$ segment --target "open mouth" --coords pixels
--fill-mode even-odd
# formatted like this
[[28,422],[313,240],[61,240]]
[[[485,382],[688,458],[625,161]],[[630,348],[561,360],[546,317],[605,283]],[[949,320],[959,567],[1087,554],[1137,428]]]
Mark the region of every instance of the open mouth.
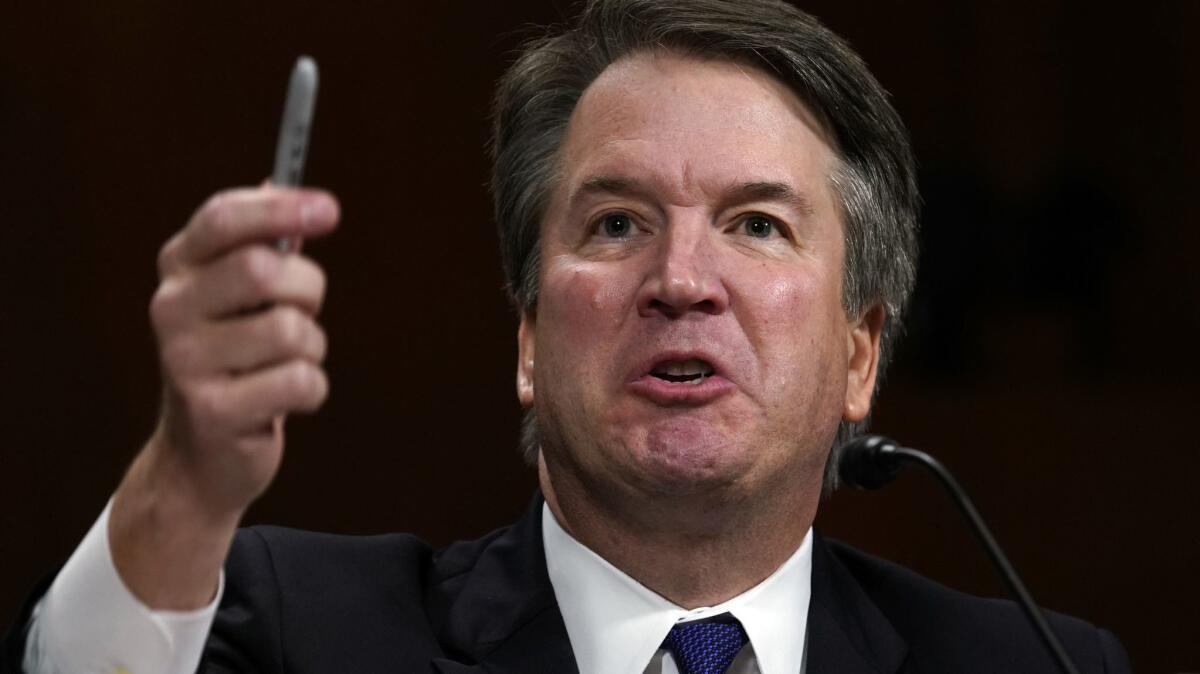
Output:
[[697,385],[714,374],[714,368],[705,361],[697,359],[689,359],[681,361],[669,361],[658,364],[651,369],[650,375],[667,382]]

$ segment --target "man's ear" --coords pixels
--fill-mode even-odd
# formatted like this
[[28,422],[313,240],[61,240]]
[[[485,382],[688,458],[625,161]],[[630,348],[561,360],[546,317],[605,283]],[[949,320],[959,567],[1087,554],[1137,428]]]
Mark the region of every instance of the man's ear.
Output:
[[535,328],[536,315],[534,309],[527,309],[522,311],[518,332],[518,358],[516,384],[518,399],[523,408],[528,409],[532,407],[534,402],[534,366]]
[[843,419],[852,422],[857,422],[866,418],[869,413],[879,365],[881,336],[886,319],[886,309],[880,304],[876,304],[863,313],[857,320],[850,323],[848,333],[848,358],[847,383]]

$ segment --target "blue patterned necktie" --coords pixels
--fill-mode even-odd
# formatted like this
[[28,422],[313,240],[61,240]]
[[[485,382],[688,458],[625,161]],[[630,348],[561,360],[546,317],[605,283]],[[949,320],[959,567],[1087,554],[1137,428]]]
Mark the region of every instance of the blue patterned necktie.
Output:
[[670,631],[663,643],[663,647],[671,651],[682,674],[724,674],[748,639],[740,623],[733,619],[729,621],[700,621],[676,624]]

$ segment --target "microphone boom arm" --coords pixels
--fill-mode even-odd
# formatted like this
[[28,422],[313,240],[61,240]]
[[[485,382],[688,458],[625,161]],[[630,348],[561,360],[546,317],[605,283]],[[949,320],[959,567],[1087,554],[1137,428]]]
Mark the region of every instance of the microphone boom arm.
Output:
[[933,473],[946,489],[970,523],[975,534],[1000,572],[1007,587],[1018,599],[1019,604],[1045,644],[1066,674],[1078,674],[1078,671],[1025,586],[1008,560],[970,499],[950,472],[937,460],[925,452],[901,446],[882,436],[864,436],[853,441],[844,448],[838,471],[845,481],[857,487],[868,489],[879,488],[894,478],[900,464],[906,462],[919,464]]

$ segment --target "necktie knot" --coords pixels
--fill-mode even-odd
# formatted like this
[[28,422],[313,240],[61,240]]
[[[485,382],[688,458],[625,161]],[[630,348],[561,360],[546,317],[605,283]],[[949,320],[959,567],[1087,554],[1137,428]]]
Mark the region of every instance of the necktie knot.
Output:
[[671,651],[682,674],[724,674],[748,639],[740,623],[732,619],[728,621],[701,621],[677,624],[672,628],[663,643],[663,647]]

